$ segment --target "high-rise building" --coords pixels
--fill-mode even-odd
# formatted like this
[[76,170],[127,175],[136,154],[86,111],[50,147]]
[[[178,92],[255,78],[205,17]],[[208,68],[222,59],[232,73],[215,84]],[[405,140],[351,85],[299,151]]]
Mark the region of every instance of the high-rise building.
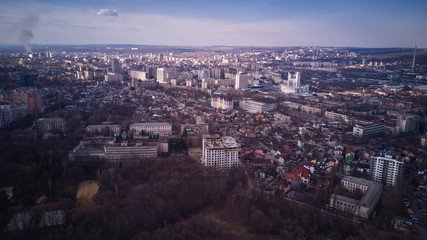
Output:
[[386,152],[379,152],[372,155],[371,157],[370,170],[370,174],[371,180],[385,184],[391,186],[397,185],[397,179],[399,175],[403,175],[404,168],[404,162],[402,158],[395,156],[390,153]]
[[288,76],[288,80],[285,84],[281,84],[280,87],[281,87],[281,91],[288,94],[295,94],[308,93],[309,91],[309,85],[307,85],[301,86],[300,80],[301,76],[302,75],[298,72],[294,73],[290,73],[289,71]]
[[13,109],[11,103],[1,102],[0,103],[0,128],[3,128],[7,126],[14,121],[15,117],[14,118]]
[[232,98],[222,95],[216,95],[218,96],[213,96],[211,100],[211,106],[214,108],[224,110],[233,110],[233,102]]
[[166,83],[166,72],[165,68],[158,68],[157,71],[157,82],[162,83]]
[[212,135],[203,135],[203,149],[201,163],[205,166],[210,167],[214,167],[218,169],[229,169],[238,166],[238,145],[234,138],[228,136],[220,137],[217,133]]
[[33,113],[42,111],[42,99],[39,92],[35,89],[31,88],[21,88],[23,89],[18,89],[12,90],[13,102],[16,104],[25,104],[27,107],[27,113]]
[[300,80],[301,74],[298,72],[294,73],[290,73],[289,71],[288,75],[288,79],[287,86],[290,88],[296,88],[300,87]]
[[407,115],[399,115],[398,118],[398,127],[401,133],[415,132],[418,131],[419,123],[419,117],[415,115],[405,114]]
[[162,83],[170,83],[170,80],[175,77],[176,73],[176,69],[174,68],[158,68],[157,71],[157,82]]
[[238,90],[243,89],[247,89],[248,87],[248,78],[247,74],[239,72],[236,76],[235,89]]
[[114,59],[112,62],[112,72],[115,73],[120,73],[120,63],[118,59]]
[[210,71],[207,69],[201,69],[197,71],[198,79],[201,80],[206,78],[210,78],[211,76]]

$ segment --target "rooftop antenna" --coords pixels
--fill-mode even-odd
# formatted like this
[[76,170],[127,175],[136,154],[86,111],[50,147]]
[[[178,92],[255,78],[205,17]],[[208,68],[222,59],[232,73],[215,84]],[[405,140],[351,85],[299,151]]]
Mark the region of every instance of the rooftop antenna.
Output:
[[411,72],[414,73],[415,68],[415,64],[416,54],[417,46],[415,46],[414,51],[412,65]]

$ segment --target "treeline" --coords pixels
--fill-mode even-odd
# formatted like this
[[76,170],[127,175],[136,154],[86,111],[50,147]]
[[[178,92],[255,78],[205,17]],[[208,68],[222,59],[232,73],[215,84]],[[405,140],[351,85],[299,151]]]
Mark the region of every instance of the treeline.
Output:
[[208,170],[185,159],[166,160],[159,159],[143,161],[131,166],[125,164],[115,170],[111,177],[102,179],[100,192],[95,196],[93,208],[89,209],[76,205],[68,211],[68,218],[65,225],[61,227],[40,229],[10,233],[5,236],[10,239],[19,239],[30,234],[32,239],[140,239],[389,239],[387,235],[373,227],[356,226],[341,220],[332,218],[313,208],[304,207],[291,202],[268,195],[252,186],[243,171],[220,172]]

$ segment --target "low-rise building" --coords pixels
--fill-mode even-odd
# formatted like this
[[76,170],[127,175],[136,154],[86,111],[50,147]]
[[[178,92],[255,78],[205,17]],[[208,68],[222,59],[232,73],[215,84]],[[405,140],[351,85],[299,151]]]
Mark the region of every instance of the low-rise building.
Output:
[[103,134],[107,135],[120,134],[121,130],[121,126],[119,125],[108,124],[106,125],[88,125],[85,130],[86,132],[86,134],[94,134],[96,135]]
[[145,123],[131,123],[129,127],[130,132],[131,132],[137,135],[142,133],[153,134],[166,135],[170,135],[172,132],[172,124],[167,122],[147,122]]
[[329,120],[342,122],[347,123],[349,122],[349,119],[347,115],[345,114],[338,113],[330,111],[325,111],[324,116],[325,114],[325,118]]
[[240,108],[250,113],[261,113],[274,111],[276,108],[276,104],[272,103],[267,103],[253,100],[249,99],[245,99],[241,101],[240,102]]
[[358,178],[350,176],[346,176],[341,180],[341,184],[344,189],[344,192],[352,192],[359,191],[362,195],[360,199],[338,194],[332,194],[330,198],[329,206],[336,209],[364,218],[369,218],[373,210],[378,202],[381,195],[382,189],[382,184],[372,181],[367,180],[362,178]]
[[376,135],[378,134],[382,134],[385,132],[385,128],[383,124],[375,123],[371,124],[361,123],[357,123],[353,128],[353,136],[361,138],[368,136]]
[[61,132],[61,133],[65,132],[66,126],[66,120],[62,118],[40,118],[37,120],[35,125],[37,130],[41,132]]
[[140,141],[137,140],[133,141],[125,141],[108,144],[104,147],[105,151],[105,157],[108,162],[116,164],[123,160],[142,158],[153,158],[157,156],[158,148],[158,143],[154,142]]

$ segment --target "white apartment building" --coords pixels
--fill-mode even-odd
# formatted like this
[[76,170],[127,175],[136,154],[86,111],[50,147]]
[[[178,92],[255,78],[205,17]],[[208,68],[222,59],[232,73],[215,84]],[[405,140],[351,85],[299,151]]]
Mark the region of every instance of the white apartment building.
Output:
[[162,83],[167,83],[166,78],[166,72],[165,68],[158,68],[157,71],[157,82]]
[[134,132],[133,133],[138,135],[139,134],[143,131],[144,133],[153,134],[167,135],[172,133],[172,124],[167,122],[147,122],[145,123],[131,123],[129,127],[130,132]]
[[239,72],[236,76],[235,85],[235,89],[238,90],[243,89],[247,89],[248,87],[249,78],[247,74]]
[[403,175],[404,171],[404,162],[402,158],[395,156],[390,153],[379,152],[372,155],[371,157],[370,170],[370,174],[371,180],[382,183],[387,185],[392,186],[396,185],[398,176]]
[[217,96],[213,96],[211,100],[211,105],[213,108],[225,110],[233,110],[233,100],[229,97],[219,95]]
[[218,169],[229,169],[238,166],[238,145],[234,138],[228,136],[220,137],[217,133],[212,135],[203,135],[203,149],[201,163],[205,166],[210,167],[214,167]]

